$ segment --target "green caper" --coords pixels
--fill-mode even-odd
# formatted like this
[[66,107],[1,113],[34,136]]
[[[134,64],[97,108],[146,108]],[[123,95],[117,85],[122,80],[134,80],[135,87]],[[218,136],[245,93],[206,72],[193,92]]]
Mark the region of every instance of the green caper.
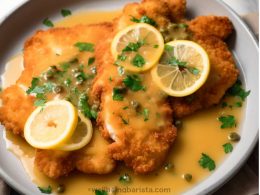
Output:
[[164,33],[168,31],[164,28],[160,28],[159,31],[162,33]]
[[62,86],[57,85],[57,87],[56,85],[53,89],[53,92],[57,94],[61,93],[63,89]]
[[168,25],[167,28],[169,31],[174,30],[172,29],[176,28],[177,25],[173,23],[172,23]]
[[133,99],[130,103],[133,108],[136,109],[140,106],[139,102],[138,102],[134,100]]
[[192,175],[188,173],[185,174],[184,175],[183,173],[182,178],[188,182],[190,182],[192,179]]
[[179,130],[183,125],[183,124],[181,120],[175,120],[174,124],[176,128],[177,127]]
[[173,168],[173,164],[171,163],[167,163],[164,167],[165,170],[167,171],[172,169]]
[[231,132],[228,136],[228,139],[231,141],[238,142],[240,139],[241,138],[239,134],[235,132]]
[[166,35],[164,38],[165,42],[168,42],[172,40],[172,37],[170,35]]
[[97,72],[96,67],[93,67],[89,70],[91,70],[92,74],[96,74]]
[[59,193],[64,193],[65,191],[65,186],[61,184],[59,186],[58,184],[57,191]]
[[71,70],[73,71],[71,72],[76,73],[81,71],[77,68],[75,68]]

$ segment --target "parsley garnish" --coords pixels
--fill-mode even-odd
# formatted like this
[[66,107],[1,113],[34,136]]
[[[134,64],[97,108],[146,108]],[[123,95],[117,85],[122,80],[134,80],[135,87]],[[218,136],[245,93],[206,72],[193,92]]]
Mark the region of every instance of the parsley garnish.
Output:
[[132,61],[132,64],[137,67],[143,67],[145,64],[146,63],[144,58],[139,54],[136,54]]
[[184,23],[180,23],[178,24],[177,24],[179,28],[187,28],[188,26],[188,25]]
[[229,153],[233,151],[233,147],[231,143],[227,143],[223,145],[222,145],[225,153]]
[[123,101],[124,97],[123,95],[124,95],[126,91],[125,88],[113,88],[113,96],[112,94],[113,100],[118,101]]
[[89,104],[88,103],[88,99],[87,95],[83,94],[81,94],[79,98],[78,106],[80,111],[87,117],[91,119],[95,119],[97,118],[97,114],[98,114],[96,111],[91,109]]
[[158,48],[160,46],[158,45],[154,45],[153,48]]
[[66,9],[62,9],[61,12],[62,16],[65,17],[66,17],[72,14],[70,10]]
[[31,94],[32,90],[38,85],[40,81],[38,77],[37,79],[36,77],[32,79],[31,83],[31,87],[29,87],[29,88],[26,92],[27,94]]
[[122,183],[130,183],[131,182],[131,178],[126,172],[125,174],[120,176],[119,181]]
[[108,193],[106,191],[102,190],[95,190],[95,195],[108,195]]
[[237,107],[242,107],[242,102],[236,102],[234,106]]
[[146,107],[143,111],[144,121],[148,121],[149,119],[149,111]]
[[228,116],[222,116],[217,119],[222,123],[221,127],[222,129],[227,128],[231,128],[236,126],[236,122],[235,117],[231,115],[226,115]]
[[51,20],[48,19],[50,18],[46,18],[43,20],[43,24],[48,27],[54,27],[54,25]]
[[196,68],[194,67],[188,67],[188,69],[192,74],[197,75],[201,72]]
[[139,19],[135,18],[136,17],[130,16],[132,17],[131,20],[132,22],[141,23],[145,23],[149,24],[153,26],[157,26],[157,23],[152,19],[147,16],[143,16]]
[[166,44],[164,48],[165,51],[169,52],[173,52],[174,48],[174,47]]
[[144,86],[142,86],[142,82],[141,78],[137,75],[127,75],[127,76],[123,81],[123,82],[126,86],[127,87],[133,91],[137,91],[145,89],[144,88]]
[[34,106],[39,107],[44,107],[44,106],[47,101],[46,99],[38,99],[34,102]]
[[94,52],[94,44],[92,43],[80,42],[78,42],[74,44],[75,47],[79,47],[78,48],[81,53],[83,51]]
[[240,97],[243,102],[250,93],[250,89],[249,91],[245,91],[242,87],[242,84],[240,80],[237,80],[235,84],[227,91],[227,95],[228,94],[232,96],[235,96]]
[[52,189],[51,186],[46,187],[48,188],[38,187],[38,188],[41,192],[42,193],[47,194],[51,194],[52,193]]
[[[144,45],[144,42],[140,41],[135,42],[137,43],[132,42],[128,43],[128,45],[121,51],[124,52],[137,52],[140,47]],[[123,61],[125,60],[120,60]],[[123,56],[122,54],[121,56]]]
[[204,168],[204,169],[206,168],[210,171],[214,170],[215,168],[215,164],[214,160],[213,160],[207,155],[203,153],[202,154],[202,155],[199,161],[200,166]]
[[95,61],[95,59],[96,58],[92,57],[88,59],[88,66],[92,65]]
[[186,68],[187,66],[187,62],[182,61],[178,60],[175,56],[173,56],[169,59],[168,64],[175,66],[178,66],[180,68]]
[[70,67],[71,65],[71,63],[67,62],[63,63],[60,65],[60,66],[62,70],[66,72]]
[[122,108],[124,109],[122,110],[126,110],[130,107],[126,106]]

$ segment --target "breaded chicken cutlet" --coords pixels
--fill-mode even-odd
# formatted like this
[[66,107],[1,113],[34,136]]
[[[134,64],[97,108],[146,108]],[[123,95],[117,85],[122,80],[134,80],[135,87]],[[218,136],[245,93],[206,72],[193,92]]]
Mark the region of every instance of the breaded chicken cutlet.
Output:
[[[70,152],[60,152],[44,150],[37,150],[35,163],[43,173],[50,177],[55,178],[68,174],[75,168],[86,173],[104,174],[112,171],[115,166],[115,160],[123,161],[137,173],[147,173],[157,169],[161,166],[169,149],[176,137],[176,129],[173,125],[173,117],[180,118],[191,114],[196,111],[219,103],[227,89],[233,85],[237,79],[238,73],[232,55],[224,41],[231,33],[233,29],[232,25],[227,17],[209,16],[201,16],[189,21],[185,20],[186,4],[185,0],[144,0],[140,3],[133,3],[126,5],[121,16],[115,19],[113,23],[101,24],[61,29],[52,29],[44,32],[40,31],[26,43],[24,53],[25,69],[16,85],[5,90],[1,95],[4,106],[0,108],[0,122],[5,125],[7,130],[11,130],[16,134],[23,135],[23,127],[27,118],[34,108],[33,104],[34,98],[26,95],[21,86],[29,87],[33,77],[38,76],[48,67],[58,62],[60,51],[69,59],[78,53],[73,44],[79,41],[91,42],[96,45],[95,56],[98,67],[98,73],[95,79],[90,99],[101,101],[101,106],[97,121],[103,137],[109,140],[114,139],[113,143],[107,142],[101,139],[105,150],[100,150],[99,154],[93,155],[91,146],[96,144],[94,136],[91,144],[78,151]],[[117,69],[114,65],[114,60],[110,52],[110,45],[115,33],[132,24],[131,17],[140,18],[145,15],[157,22],[159,29],[167,28],[171,23],[184,23],[188,24],[189,39],[199,43],[208,53],[211,65],[211,71],[207,81],[199,90],[190,96],[182,98],[166,97],[151,81],[149,73],[140,76],[146,86],[146,92],[128,92],[129,97],[122,102],[111,101],[113,89],[122,86],[123,79],[118,73]],[[135,113],[129,109],[124,112],[122,108],[129,106],[133,100],[146,99],[138,109],[145,110],[151,110],[150,117],[154,117],[155,123],[148,121],[144,123],[140,122]]]
[[[35,109],[34,104],[35,97],[27,95],[25,91],[31,84],[32,78],[38,76],[50,66],[66,61],[70,60],[76,56],[78,56],[79,60],[85,61],[90,57],[89,54],[83,52],[79,53],[78,49],[73,45],[77,42],[90,42],[94,44],[101,40],[105,37],[104,34],[108,34],[111,30],[111,24],[107,23],[102,24],[92,25],[82,25],[71,28],[55,28],[44,31],[39,31],[25,43],[24,54],[24,70],[21,75],[16,84],[6,89],[1,93],[1,97],[3,105],[0,109],[0,121],[6,128],[16,134],[23,136],[24,125],[27,119],[34,109]],[[108,142],[103,139],[98,132],[96,132],[90,145],[76,152],[68,152],[49,150],[42,150],[36,149],[35,160],[35,164],[39,170],[49,177],[56,178],[67,175],[75,168],[83,172],[88,173],[105,174],[111,172],[115,166],[115,162],[111,157],[107,150]],[[98,150],[95,154],[91,150],[101,145],[103,146],[103,150]]]

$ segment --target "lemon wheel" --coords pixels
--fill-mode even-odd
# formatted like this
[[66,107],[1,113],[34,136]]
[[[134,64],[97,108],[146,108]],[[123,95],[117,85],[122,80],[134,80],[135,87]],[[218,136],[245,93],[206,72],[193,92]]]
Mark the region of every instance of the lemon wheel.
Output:
[[143,23],[135,24],[128,27],[117,33],[112,42],[111,47],[111,51],[117,65],[122,66],[128,71],[137,72],[142,72],[147,70],[153,67],[157,63],[161,56],[163,52],[164,46],[164,42],[163,38],[161,34],[157,29],[150,25]]
[[76,108],[69,102],[64,100],[52,100],[54,101],[47,102],[43,108],[41,107],[36,108],[33,112],[29,117],[26,122],[24,130],[24,136],[27,142],[31,145],[36,148],[45,149],[54,149],[64,144],[70,139],[74,132],[78,122],[78,116]]
[[194,42],[185,40],[179,40],[177,41],[173,41],[166,44],[164,52],[158,64],[151,70],[152,77],[155,83],[166,93],[171,96],[180,97],[186,96],[191,94],[198,90],[206,81],[209,74],[210,69],[210,65],[208,56],[205,50],[201,46]]
[[80,112],[78,113],[79,119],[78,124],[71,138],[70,138],[68,142],[67,142],[63,145],[57,148],[58,150],[69,151],[77,150],[82,148],[88,144],[91,140],[93,134],[93,130],[91,121],[82,114]]

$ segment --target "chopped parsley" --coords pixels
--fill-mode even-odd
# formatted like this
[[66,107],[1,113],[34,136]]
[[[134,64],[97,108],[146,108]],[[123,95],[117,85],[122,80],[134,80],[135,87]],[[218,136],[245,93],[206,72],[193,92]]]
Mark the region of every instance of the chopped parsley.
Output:
[[46,18],[43,20],[43,24],[48,27],[54,27],[54,25],[52,21],[48,18]]
[[222,108],[224,108],[228,106],[227,102],[222,102],[221,105]]
[[86,51],[90,52],[94,52],[94,44],[92,43],[82,42],[78,42],[73,45],[78,48],[80,52]]
[[235,102],[235,105],[233,106],[238,107],[242,107],[242,104],[244,103],[240,102]]
[[27,94],[31,94],[31,93],[38,84],[39,84],[40,80],[40,79],[35,77],[35,78],[32,79],[31,83],[31,87],[29,87],[29,88],[26,92]]
[[130,90],[135,91],[143,90],[144,88],[144,86],[142,86],[142,81],[140,77],[139,76],[134,74],[135,75],[127,75],[127,77],[123,80],[123,84],[124,83],[126,87],[128,87]]
[[88,99],[87,95],[83,94],[81,94],[79,98],[78,105],[79,109],[84,115],[85,116],[91,119],[96,119],[97,117],[97,113],[98,115],[97,111],[94,110],[90,108],[90,105],[88,103]]
[[215,165],[214,159],[213,161],[207,154],[202,153],[202,155],[199,161],[198,161],[201,167],[205,169],[208,169],[210,171],[214,170],[216,166]]
[[243,102],[250,93],[250,89],[249,91],[244,91],[246,90],[242,88],[242,84],[240,80],[237,80],[235,84],[227,91],[227,94],[232,96],[236,96],[240,98],[241,98],[241,99]]
[[132,61],[132,64],[137,67],[141,67],[140,68],[144,66],[146,62],[144,58],[139,54],[136,54]]
[[160,46],[158,45],[154,45],[153,48],[158,48]]
[[47,101],[47,100],[43,98],[44,99],[38,99],[34,102],[34,106],[39,107],[44,107],[44,106]]
[[182,61],[178,60],[175,56],[173,56],[168,60],[168,64],[175,66],[177,66],[181,68],[186,68],[187,66],[187,62]]
[[66,17],[72,14],[70,10],[66,9],[62,9],[61,12],[62,16],[65,17]]
[[47,194],[51,194],[52,193],[52,189],[51,186],[46,187],[48,188],[38,187],[38,188],[41,192],[42,193]]
[[144,42],[142,41],[137,41],[136,43],[132,42],[128,43],[128,45],[121,51],[124,52],[137,52],[139,49],[140,48],[144,45]]
[[95,61],[95,57],[92,57],[88,59],[88,66],[92,65]]
[[188,67],[188,69],[192,74],[197,75],[201,72],[196,68],[194,67]]
[[63,71],[66,71],[70,68],[71,64],[72,63],[66,62],[64,64],[63,62],[60,66]]
[[184,23],[180,23],[178,24],[177,24],[179,28],[187,28],[188,26],[188,25]]
[[225,153],[229,153],[233,151],[233,147],[231,143],[227,143],[223,145],[222,145]]
[[174,51],[174,47],[166,44],[164,48],[165,51],[169,52],[173,52]]
[[122,110],[125,110],[130,109],[128,108],[130,107],[126,106],[122,108],[124,109]]
[[117,59],[121,61],[125,61],[127,58],[127,56],[123,54],[120,55],[119,54]]
[[124,88],[113,88],[113,95],[112,93],[113,100],[118,101],[123,101],[125,92],[126,92],[126,89]]
[[125,174],[120,176],[119,179],[120,182],[126,184],[126,183],[130,183],[131,182],[131,178],[126,172]]
[[95,195],[108,195],[108,193],[104,190],[95,190]]
[[157,23],[152,19],[147,16],[143,16],[139,19],[135,18],[136,17],[130,16],[132,17],[131,20],[132,22],[139,23],[145,23],[149,24],[153,26],[157,26]]
[[226,116],[222,116],[217,119],[222,123],[221,127],[222,129],[227,128],[231,128],[236,126],[236,121],[234,116],[232,115],[228,115]]
[[149,112],[150,112],[146,107],[143,111],[143,113],[144,121],[148,121],[149,119]]

